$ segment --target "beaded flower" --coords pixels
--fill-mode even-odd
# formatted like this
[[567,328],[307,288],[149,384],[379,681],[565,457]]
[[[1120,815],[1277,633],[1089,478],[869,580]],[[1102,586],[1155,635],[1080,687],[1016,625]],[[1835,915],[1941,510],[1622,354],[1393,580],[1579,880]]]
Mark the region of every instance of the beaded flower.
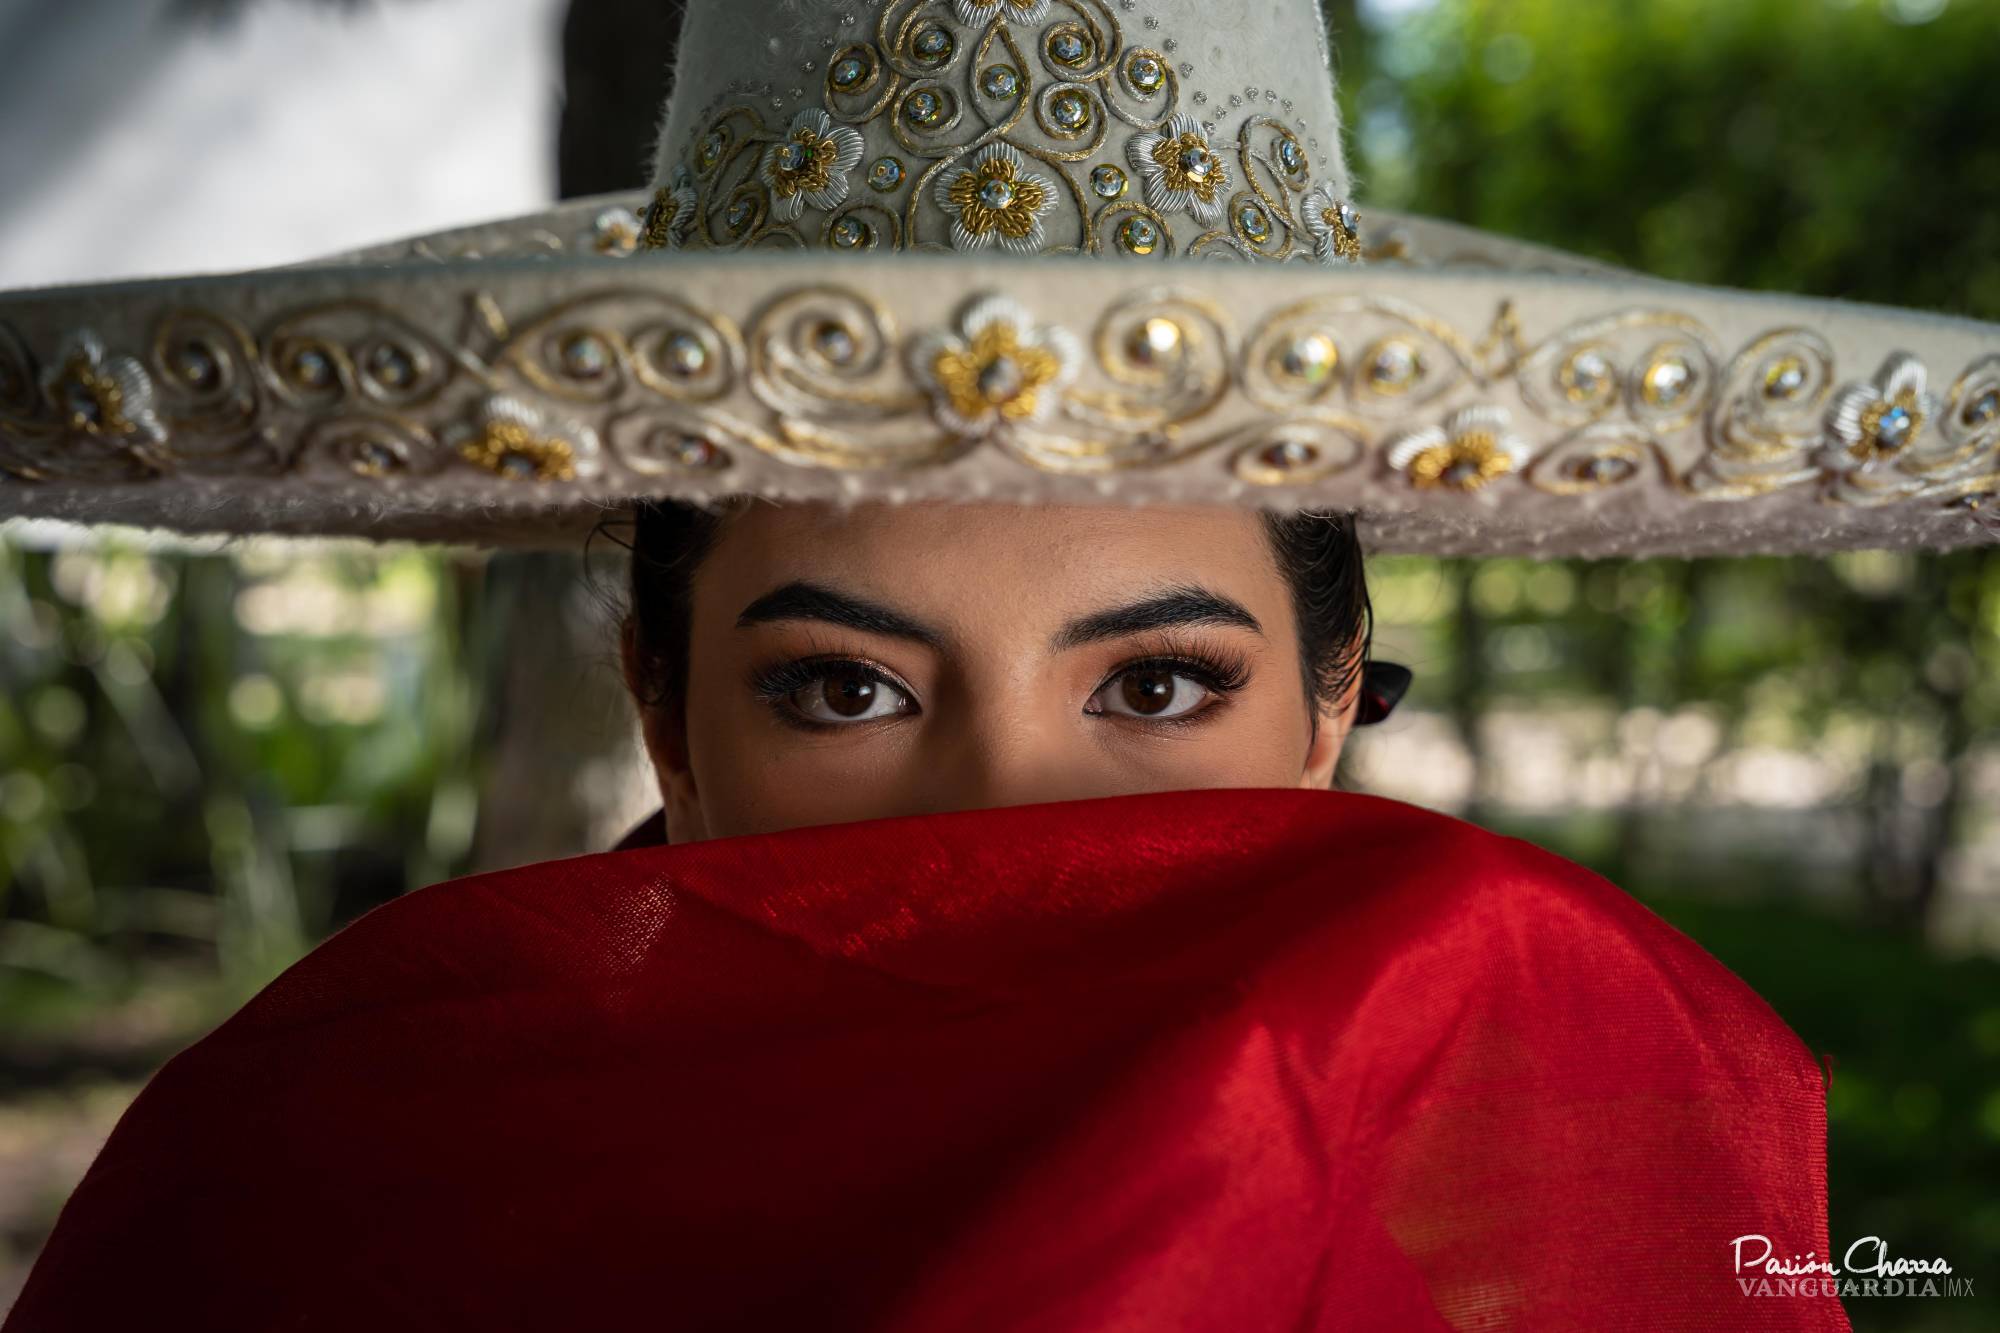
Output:
[[1523,465],[1531,452],[1526,442],[1512,432],[1510,416],[1503,408],[1477,406],[1458,410],[1441,425],[1415,429],[1395,437],[1386,445],[1388,466],[1405,475],[1413,486],[1422,489],[1445,487],[1470,492]]
[[1359,215],[1349,202],[1336,196],[1329,186],[1321,185],[1306,193],[1300,201],[1303,224],[1321,261],[1329,265],[1360,262],[1362,256]]
[[979,27],[998,17],[1004,17],[1013,22],[1027,24],[1041,21],[1049,11],[1051,0],[952,0],[953,12],[960,23],[969,27]]
[[1055,408],[1061,390],[1076,376],[1082,351],[1074,336],[1057,326],[1035,326],[1028,312],[1013,300],[988,294],[973,301],[962,313],[957,332],[937,331],[915,341],[910,352],[912,376],[931,395],[934,415],[943,426],[962,437],[1004,437],[1015,425],[1046,419]]
[[1855,383],[1842,388],[1830,404],[1826,425],[1828,439],[1818,458],[1823,466],[1835,472],[1850,471],[1898,456],[1918,437],[1937,411],[1937,398],[1928,391],[1927,369],[1911,354],[1899,352],[1889,357],[1872,383]]
[[43,379],[43,389],[49,403],[72,432],[114,442],[164,443],[167,433],[156,413],[154,389],[150,376],[133,356],[108,356],[103,342],[95,333],[85,329],[72,335]]
[[697,200],[692,175],[685,166],[677,167],[668,185],[657,189],[645,213],[640,234],[640,243],[646,249],[676,250],[680,248],[695,219]]
[[1039,252],[1045,244],[1043,217],[1057,205],[1055,185],[1048,177],[1029,170],[1025,157],[1007,144],[993,143],[973,154],[968,166],[941,174],[935,190],[936,201],[952,220],[952,244],[958,250],[978,250],[996,242],[1008,250],[1023,254]]
[[1224,159],[1212,149],[1206,129],[1190,115],[1177,113],[1170,118],[1165,132],[1142,132],[1127,142],[1127,157],[1140,178],[1148,205],[1160,213],[1186,210],[1206,225],[1222,220],[1231,179]]
[[836,124],[823,108],[806,108],[793,117],[786,139],[767,147],[760,168],[760,178],[772,194],[771,214],[780,222],[795,222],[807,206],[819,209],[834,209],[847,199],[850,187],[849,174],[859,165],[864,151],[862,135],[851,127]]
[[598,469],[599,443],[593,430],[579,422],[552,419],[516,398],[495,394],[482,401],[471,423],[448,432],[445,441],[460,457],[505,479],[529,481],[569,481],[595,474]]

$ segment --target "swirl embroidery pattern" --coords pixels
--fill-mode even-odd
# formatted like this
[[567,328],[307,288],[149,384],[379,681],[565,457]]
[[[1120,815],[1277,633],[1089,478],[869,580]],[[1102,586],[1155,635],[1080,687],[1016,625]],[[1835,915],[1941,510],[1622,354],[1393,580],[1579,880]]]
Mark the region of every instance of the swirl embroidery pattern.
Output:
[[559,302],[512,327],[489,293],[467,294],[484,333],[445,338],[380,303],[356,298],[281,311],[255,333],[230,313],[182,306],[160,311],[148,349],[117,349],[90,329],[75,330],[41,359],[0,323],[0,482],[32,484],[142,483],[177,476],[390,484],[451,476],[500,488],[703,478],[726,487],[745,453],[837,472],[938,467],[985,448],[1038,472],[1091,477],[1137,469],[1204,468],[1218,486],[1301,487],[1346,473],[1455,504],[1524,487],[1557,498],[1660,489],[1691,502],[1736,502],[1814,485],[1822,502],[1850,507],[1940,502],[1974,512],[2000,502],[2000,353],[1979,356],[1939,394],[1920,360],[1900,352],[1867,378],[1840,379],[1826,341],[1808,328],[1774,329],[1728,355],[1701,321],[1668,309],[1632,309],[1574,323],[1529,346],[1509,305],[1478,342],[1415,304],[1385,295],[1326,296],[1272,310],[1244,333],[1202,292],[1152,288],[1111,302],[1086,338],[995,292],[968,299],[950,324],[900,334],[890,311],[860,290],[832,283],[783,289],[736,317],[646,285],[623,284]]
[[[732,249],[747,246],[974,250],[993,242],[1020,253],[1224,256],[1345,263],[1359,259],[1358,221],[1352,205],[1315,186],[1308,147],[1295,129],[1252,105],[1229,143],[1183,106],[1180,77],[1166,50],[1128,43],[1105,0],[892,0],[878,14],[873,39],[836,49],[821,82],[822,105],[799,108],[787,129],[774,129],[749,102],[709,110],[654,200],[664,215],[695,220],[691,232],[656,232],[661,246]],[[824,171],[833,159],[798,152],[802,124],[815,136],[859,135],[855,127],[883,130],[896,148],[867,164],[842,156],[838,166],[875,197],[851,202],[844,178],[811,195],[773,166],[774,154],[789,153],[796,170]],[[1259,92],[1278,111],[1277,91],[1248,89],[1251,102]],[[928,200],[944,211],[941,226],[924,206]]]

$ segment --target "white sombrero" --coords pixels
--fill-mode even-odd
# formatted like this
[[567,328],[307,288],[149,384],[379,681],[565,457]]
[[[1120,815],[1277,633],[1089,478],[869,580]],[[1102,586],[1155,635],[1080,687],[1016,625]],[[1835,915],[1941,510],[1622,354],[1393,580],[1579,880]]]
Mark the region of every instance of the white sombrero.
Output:
[[1356,510],[1372,550],[1563,555],[1743,553],[1969,545],[2000,498],[2000,327],[1907,311],[1677,285],[1443,223],[1358,212],[1351,202],[1325,29],[1315,0],[1223,5],[1182,0],[695,0],[689,10],[651,191],[409,241],[329,262],[231,275],[0,295],[0,514],[139,524],[192,533],[311,533],[544,547],[574,544],[610,508],[655,496],[1219,503]]

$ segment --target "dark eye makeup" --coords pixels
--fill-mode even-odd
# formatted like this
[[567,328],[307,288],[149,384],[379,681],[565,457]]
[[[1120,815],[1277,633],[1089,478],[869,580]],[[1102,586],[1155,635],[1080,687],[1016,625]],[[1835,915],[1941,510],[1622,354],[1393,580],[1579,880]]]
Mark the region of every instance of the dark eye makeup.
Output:
[[[919,714],[913,690],[885,668],[864,658],[835,654],[817,654],[753,668],[746,681],[754,698],[771,708],[780,721],[803,730],[820,733],[854,729],[867,722]],[[1151,717],[1096,708],[1085,710],[1091,716],[1107,716],[1153,728],[1187,728],[1207,721],[1250,681],[1251,668],[1243,654],[1197,644],[1168,635],[1158,637],[1157,650],[1121,663],[1091,693],[1093,703],[1108,688],[1128,677],[1159,676],[1189,680],[1207,691],[1209,697],[1198,706],[1174,716]],[[854,706],[853,721],[829,721],[809,716],[801,706],[800,697],[817,688],[829,702],[836,692],[843,707]],[[872,717],[866,714],[887,699],[891,709]]]

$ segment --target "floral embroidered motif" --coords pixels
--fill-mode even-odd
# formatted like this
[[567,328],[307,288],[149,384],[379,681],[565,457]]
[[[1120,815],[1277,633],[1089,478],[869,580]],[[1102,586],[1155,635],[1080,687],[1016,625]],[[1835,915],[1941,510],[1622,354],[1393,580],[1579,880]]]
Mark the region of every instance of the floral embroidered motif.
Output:
[[1080,346],[1071,334],[1057,327],[1036,327],[1024,307],[1006,298],[987,296],[971,302],[960,319],[958,333],[938,332],[916,341],[911,352],[911,373],[932,396],[934,416],[946,427],[962,437],[1005,436],[1015,424],[1046,419],[1054,409],[1060,390],[1073,380],[1081,360]]
[[[603,285],[554,303],[512,308],[481,284],[433,291],[424,305],[484,310],[478,330],[429,329],[394,308],[410,278],[356,278],[357,301],[276,309],[231,287],[192,297],[182,288],[116,316],[118,344],[89,333],[55,341],[47,357],[0,320],[0,475],[69,492],[197,473],[268,481],[274,499],[308,501],[329,481],[435,478],[462,495],[592,481],[592,495],[628,493],[643,479],[697,474],[738,489],[784,491],[773,466],[889,478],[959,463],[969,446],[996,446],[1025,471],[1074,478],[1144,470],[1184,494],[1221,479],[1251,487],[1329,487],[1345,505],[1404,487],[1453,508],[1481,489],[1496,521],[1531,536],[1541,515],[1573,535],[1598,520],[1560,517],[1551,500],[1622,491],[1640,513],[1689,514],[1709,533],[1752,534],[1759,519],[1707,517],[1736,504],[1767,502],[1779,528],[1811,546],[1816,518],[1843,523],[1834,540],[1936,528],[1988,509],[2000,492],[2000,358],[1975,334],[1956,339],[1968,361],[1933,401],[1939,370],[1899,353],[1872,382],[1837,391],[1835,351],[1808,329],[1773,328],[1731,349],[1686,308],[1624,308],[1533,334],[1505,301],[1483,333],[1396,296],[1356,289],[1300,299],[1287,283],[1248,283],[1191,265],[1178,286],[1127,289],[1084,326],[1039,325],[1019,303],[986,295],[938,326],[931,295],[808,280],[762,284],[723,304],[669,296],[656,284]],[[1685,363],[1669,415],[1641,390],[1648,370]],[[1564,389],[1585,367],[1611,388],[1576,399]],[[1519,392],[1524,425],[1498,408],[1495,395]],[[1596,529],[1606,544],[1624,540],[1613,523]],[[884,479],[873,489],[892,498],[905,483]],[[110,349],[149,348],[150,363]],[[249,439],[285,446],[226,450]]]
[[1205,224],[1214,224],[1222,219],[1230,178],[1226,163],[1211,147],[1206,129],[1190,115],[1176,114],[1169,119],[1165,133],[1151,132],[1138,134],[1128,143],[1128,158],[1141,179],[1147,203],[1159,212],[1188,211]]
[[620,257],[630,254],[639,247],[645,226],[644,220],[632,209],[620,207],[605,210],[597,215],[585,240],[590,251],[602,255]]
[[847,199],[850,187],[849,175],[859,164],[864,152],[862,135],[851,127],[836,125],[823,108],[808,108],[795,115],[786,138],[766,148],[759,176],[771,192],[773,218],[784,223],[795,222],[808,205],[820,209],[835,208]]
[[641,234],[641,242],[647,250],[674,250],[680,248],[695,219],[697,202],[692,174],[684,166],[676,169],[669,186],[658,189],[647,209]]
[[995,242],[1016,253],[1038,253],[1045,245],[1042,217],[1056,205],[1055,185],[1047,177],[1029,170],[1023,155],[1005,144],[993,143],[975,153],[968,167],[942,174],[936,189],[937,204],[952,218],[952,243],[959,250],[977,250]]
[[980,27],[1000,16],[1012,22],[1024,24],[1038,22],[1047,16],[1052,0],[952,0],[952,8],[959,22],[969,27]]
[[133,356],[108,356],[100,337],[87,329],[74,335],[60,353],[52,369],[43,377],[43,390],[50,405],[71,432],[108,441],[164,443],[167,433],[155,413],[153,381]]
[[1833,399],[1827,419],[1828,442],[1819,459],[1830,470],[1847,471],[1874,466],[1902,454],[1936,415],[1938,401],[1928,390],[1928,373],[1915,357],[1899,352],[1890,357],[1872,382],[1846,385]]
[[1406,474],[1413,486],[1422,489],[1445,487],[1470,492],[1524,464],[1530,451],[1526,443],[1512,432],[1508,412],[1497,407],[1475,406],[1456,411],[1441,427],[1420,428],[1398,436],[1388,445],[1387,462],[1392,469]]
[[1307,193],[1300,202],[1303,224],[1321,261],[1326,264],[1359,263],[1362,257],[1359,215],[1348,201],[1336,197],[1330,187],[1322,185]]
[[452,432],[446,439],[463,459],[508,480],[567,481],[596,474],[599,445],[594,432],[579,422],[553,421],[520,400],[498,394],[482,401],[472,425]]

